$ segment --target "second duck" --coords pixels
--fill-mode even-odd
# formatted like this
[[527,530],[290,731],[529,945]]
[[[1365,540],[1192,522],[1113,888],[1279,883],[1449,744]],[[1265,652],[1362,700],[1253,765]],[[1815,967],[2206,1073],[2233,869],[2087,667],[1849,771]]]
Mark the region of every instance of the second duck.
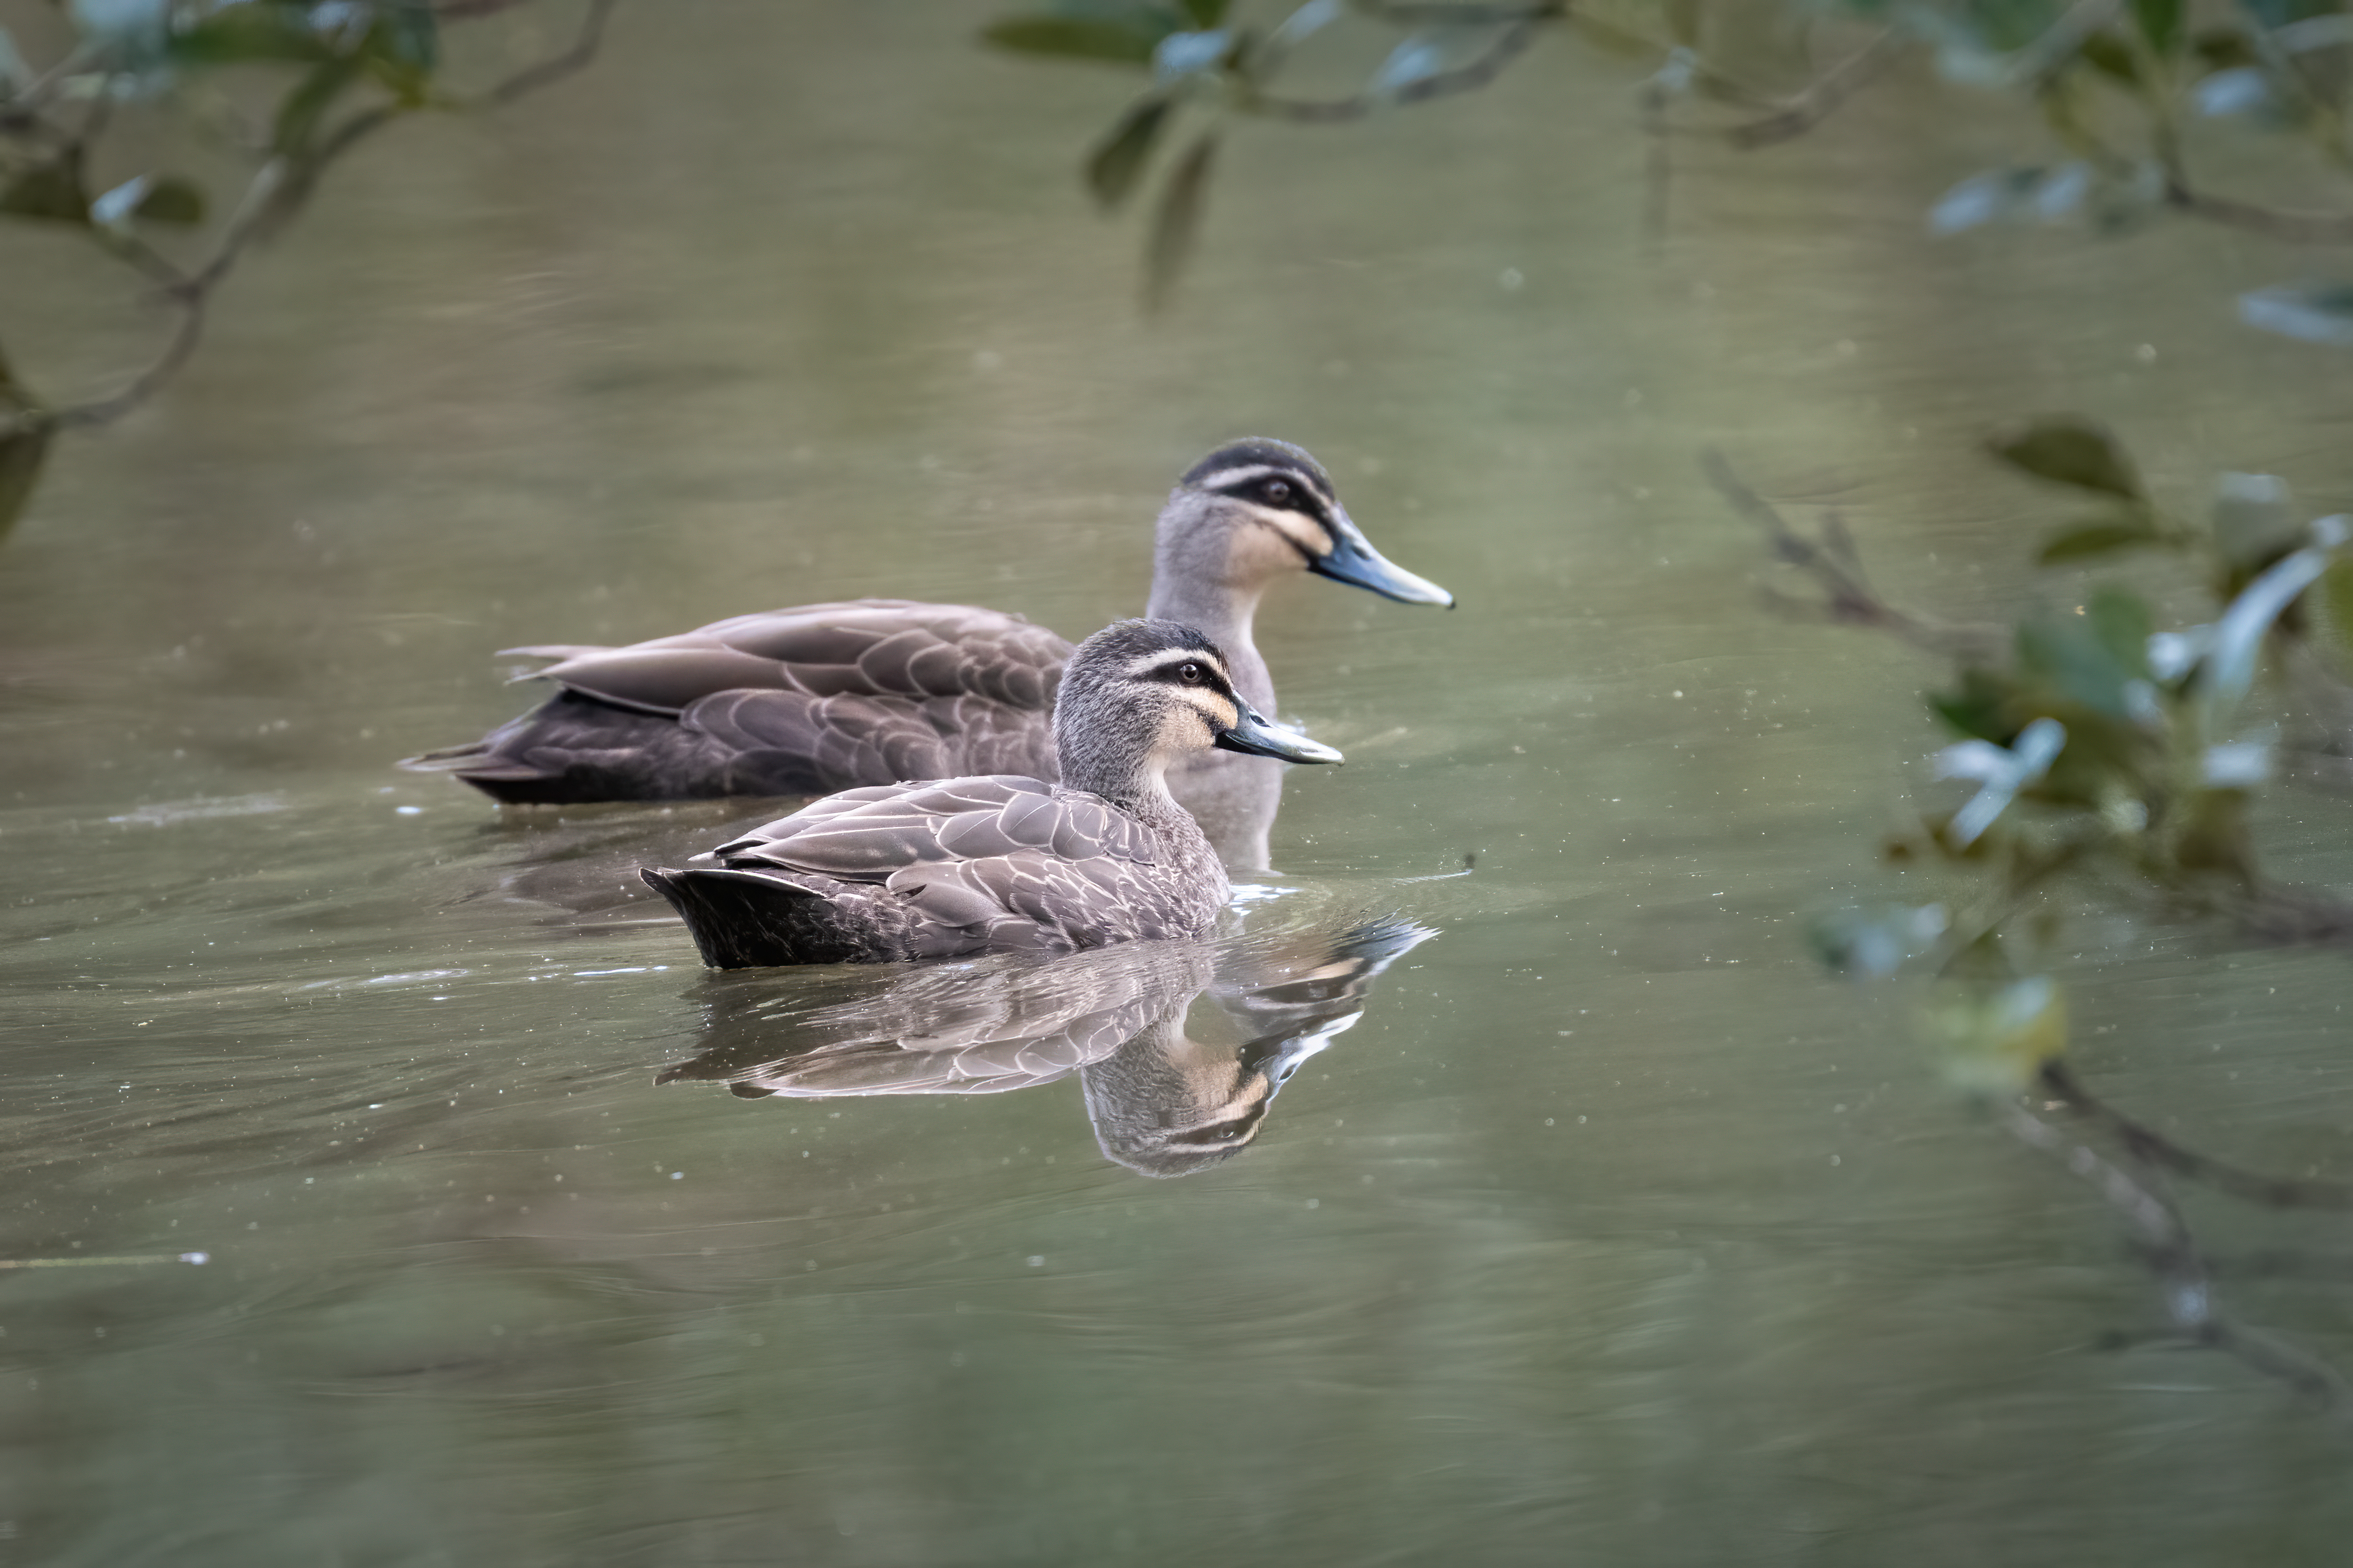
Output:
[[679,910],[707,963],[716,968],[952,957],[995,951],[1063,952],[1127,941],[1204,935],[1229,898],[1227,872],[1198,826],[1167,791],[1170,766],[1214,749],[1297,763],[1340,763],[1340,752],[1266,721],[1240,696],[1225,654],[1198,630],[1169,621],[1119,622],[1090,637],[1071,655],[1052,721],[1061,784],[1003,774],[855,789],[828,797],[709,852],[715,868],[646,868],[643,878]]

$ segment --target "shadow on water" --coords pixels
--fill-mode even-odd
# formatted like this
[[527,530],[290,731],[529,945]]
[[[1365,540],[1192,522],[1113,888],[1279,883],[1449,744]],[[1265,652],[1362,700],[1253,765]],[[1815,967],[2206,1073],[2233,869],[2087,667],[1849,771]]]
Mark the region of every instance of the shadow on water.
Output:
[[892,1094],[992,1094],[1041,1086],[1078,1073],[1099,1146],[1111,1160],[1149,1177],[1182,1177],[1229,1159],[1256,1139],[1275,1095],[1301,1064],[1361,1019],[1378,974],[1437,931],[1396,914],[1220,941],[1139,942],[1042,961],[1006,959],[893,970],[886,975],[838,968],[796,975],[781,988],[773,976],[715,975],[702,983],[706,1043],[694,1058],[662,1069],[657,1082],[713,1081],[741,1097],[804,1099]]

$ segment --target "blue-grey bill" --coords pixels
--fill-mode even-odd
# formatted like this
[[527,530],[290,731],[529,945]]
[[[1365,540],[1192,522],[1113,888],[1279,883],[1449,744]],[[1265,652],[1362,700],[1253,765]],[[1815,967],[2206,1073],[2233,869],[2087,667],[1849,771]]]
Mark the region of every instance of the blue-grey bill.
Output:
[[1345,761],[1341,752],[1314,741],[1301,732],[1270,721],[1244,704],[1240,706],[1239,721],[1233,727],[1219,734],[1216,746],[1245,754],[1261,755],[1296,763],[1337,763]]
[[1432,604],[1452,608],[1456,602],[1453,595],[1435,583],[1402,568],[1384,558],[1345,515],[1336,518],[1331,530],[1335,542],[1333,550],[1310,563],[1309,571],[1409,604]]

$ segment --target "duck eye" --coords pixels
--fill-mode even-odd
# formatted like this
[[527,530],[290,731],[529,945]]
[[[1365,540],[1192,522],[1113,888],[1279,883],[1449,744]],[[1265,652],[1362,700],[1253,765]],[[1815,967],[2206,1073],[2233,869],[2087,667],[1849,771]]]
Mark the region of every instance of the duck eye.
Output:
[[1197,662],[1187,661],[1177,667],[1175,672],[1178,679],[1187,685],[1199,685],[1206,679],[1206,672],[1203,667]]
[[1262,487],[1261,494],[1269,503],[1281,504],[1288,501],[1292,495],[1292,486],[1286,481],[1278,479],[1268,480]]

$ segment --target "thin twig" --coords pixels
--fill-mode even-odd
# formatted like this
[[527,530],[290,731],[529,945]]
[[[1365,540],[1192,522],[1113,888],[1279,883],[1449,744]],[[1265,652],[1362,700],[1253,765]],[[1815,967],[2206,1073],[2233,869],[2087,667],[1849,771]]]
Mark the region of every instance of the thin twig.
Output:
[[1910,48],[1912,40],[1891,27],[1787,100],[1777,111],[1718,132],[1734,146],[1746,151],[1776,144],[1808,132],[1843,106],[1852,96],[1886,71]]
[[2168,205],[2189,216],[2295,243],[2342,243],[2353,240],[2353,215],[2298,211],[2273,208],[2194,190],[2177,174],[2168,174],[2164,197]]
[[1290,100],[1249,88],[1238,105],[1246,111],[1296,123],[1332,124],[1358,121],[1389,105],[1420,101],[1486,87],[1528,45],[1541,23],[1565,13],[1565,7],[1545,8],[1531,13],[1509,25],[1484,55],[1461,67],[1419,79],[1386,94],[1358,93],[1341,100]]
[[601,46],[605,26],[617,0],[592,0],[573,45],[562,53],[523,68],[493,86],[480,100],[493,106],[503,105],[583,69],[594,61]]
[[1784,607],[1801,608],[1835,623],[1862,626],[1887,632],[1929,653],[1965,659],[1982,659],[1994,656],[2005,636],[1999,628],[1941,622],[1900,610],[1881,598],[1853,560],[1852,542],[1844,536],[1842,526],[1828,542],[1819,542],[1797,532],[1777,510],[1742,480],[1721,453],[1712,448],[1701,453],[1701,466],[1707,479],[1735,510],[1766,532],[1778,559],[1802,572],[1820,586],[1824,595],[1820,601],[1802,601],[1777,594],[1771,596]]
[[[180,311],[172,335],[154,361],[115,395],[49,412],[20,411],[12,421],[0,421],[0,436],[39,423],[60,428],[98,426],[111,422],[142,404],[179,372],[202,337],[211,297],[251,242],[301,205],[321,172],[368,136],[411,110],[412,105],[390,101],[345,118],[306,161],[273,158],[256,172],[211,258],[193,274],[183,273],[142,241],[118,237],[105,243],[109,252],[164,285],[164,294]],[[575,41],[562,52],[513,73],[474,100],[480,106],[501,106],[579,71],[595,60],[615,0],[591,0]]]
[[1999,1117],[2010,1133],[2089,1183],[2135,1232],[2136,1249],[2157,1276],[2163,1309],[2173,1328],[2191,1342],[2232,1355],[2250,1368],[2285,1384],[2337,1415],[2353,1404],[2353,1388],[2337,1370],[2307,1352],[2264,1331],[2237,1322],[2217,1309],[2211,1274],[2189,1229],[2173,1206],[2123,1169],[2016,1104],[2001,1107]]
[[2046,1062],[2038,1078],[2042,1088],[2072,1113],[2111,1132],[2133,1157],[2263,1207],[2280,1209],[2353,1210],[2353,1186],[2335,1183],[2263,1176],[2189,1149],[2111,1107],[2091,1092],[2063,1062]]

